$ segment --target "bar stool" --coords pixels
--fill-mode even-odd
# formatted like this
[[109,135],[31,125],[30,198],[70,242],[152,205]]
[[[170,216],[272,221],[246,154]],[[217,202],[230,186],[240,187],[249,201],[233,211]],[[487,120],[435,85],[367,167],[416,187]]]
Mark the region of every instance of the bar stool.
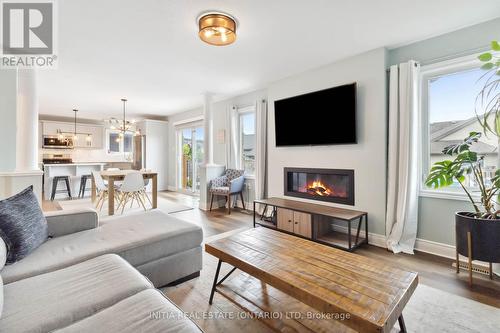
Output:
[[71,191],[69,183],[69,176],[55,176],[53,179],[52,184],[51,201],[53,201],[55,197],[55,195],[57,191],[58,182],[63,179],[66,185],[66,188],[69,198],[73,199],[72,198]]
[[85,195],[87,181],[91,178],[91,175],[82,175],[81,178],[80,184],[78,197],[80,198],[81,197],[83,198]]

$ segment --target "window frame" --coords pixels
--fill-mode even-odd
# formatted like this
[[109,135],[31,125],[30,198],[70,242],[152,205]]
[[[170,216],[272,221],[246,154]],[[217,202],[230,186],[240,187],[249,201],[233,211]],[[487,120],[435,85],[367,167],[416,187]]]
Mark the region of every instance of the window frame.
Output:
[[[251,105],[237,109],[238,119],[238,133],[239,159],[241,168],[244,169],[243,146],[243,141],[242,116],[250,114],[254,114],[254,138],[256,137],[257,129],[256,113],[256,109],[255,105]],[[253,174],[249,174],[245,169],[244,175],[245,179],[255,179],[255,171]],[[257,156],[255,156],[254,165],[256,162]],[[255,164],[253,168],[255,169]],[[254,145],[255,147],[255,142]]]
[[106,148],[106,154],[114,156],[126,154],[132,154],[134,150],[134,142],[133,138],[134,136],[132,133],[131,151],[129,152],[125,152],[124,149],[124,140],[120,140],[119,145],[119,150],[118,152],[112,151],[110,149],[110,134],[118,134],[122,131],[115,129],[107,128],[105,132],[106,138],[106,145],[105,150]]
[[[420,158],[418,158],[418,173],[419,177],[418,186],[418,192],[420,197],[424,197],[464,201],[469,201],[469,199],[463,191],[452,191],[447,188],[441,189],[433,189],[425,186],[425,180],[430,168],[430,135],[429,131],[430,127],[429,118],[429,83],[431,79],[451,74],[474,69],[478,69],[482,64],[477,57],[480,53],[469,55],[421,66],[419,77],[420,93],[419,122],[418,128],[419,140],[419,150]],[[479,194],[472,193],[472,198],[479,198]]]

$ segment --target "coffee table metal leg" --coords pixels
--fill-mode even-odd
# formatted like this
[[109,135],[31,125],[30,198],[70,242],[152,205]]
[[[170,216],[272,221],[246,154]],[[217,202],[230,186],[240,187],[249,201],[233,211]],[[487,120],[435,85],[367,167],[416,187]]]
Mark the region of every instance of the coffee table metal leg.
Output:
[[234,267],[219,281],[218,282],[218,277],[219,275],[222,262],[223,261],[219,259],[215,275],[209,301],[209,304],[212,304],[213,299],[215,291],[216,291],[216,286],[219,285],[225,281],[225,280],[238,268]]
[[216,287],[219,274],[222,261],[219,259],[216,271],[214,278],[213,284],[209,300],[209,304],[212,304],[213,299]]
[[405,324],[403,317],[403,314],[402,314],[398,317],[398,321],[400,328],[400,332],[405,333],[407,332]]

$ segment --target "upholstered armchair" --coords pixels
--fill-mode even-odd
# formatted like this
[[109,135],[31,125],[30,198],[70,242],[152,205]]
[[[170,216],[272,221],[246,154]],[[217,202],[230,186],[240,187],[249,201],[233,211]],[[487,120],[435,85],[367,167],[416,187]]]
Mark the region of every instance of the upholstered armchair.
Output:
[[214,196],[225,196],[228,207],[228,214],[232,213],[231,212],[231,196],[240,194],[241,199],[244,210],[245,206],[243,195],[244,177],[244,170],[232,169],[226,169],[225,173],[221,176],[213,179],[210,183],[209,191],[211,195],[210,212],[212,208]]

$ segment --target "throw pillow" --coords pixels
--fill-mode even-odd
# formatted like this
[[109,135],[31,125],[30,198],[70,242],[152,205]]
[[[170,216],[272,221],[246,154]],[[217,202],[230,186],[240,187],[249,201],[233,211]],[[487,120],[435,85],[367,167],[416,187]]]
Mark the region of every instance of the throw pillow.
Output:
[[47,223],[36,197],[33,192],[33,187],[31,186],[9,198],[0,201],[0,236],[5,242],[7,249],[7,264],[11,264],[24,258],[48,239],[48,230]]

